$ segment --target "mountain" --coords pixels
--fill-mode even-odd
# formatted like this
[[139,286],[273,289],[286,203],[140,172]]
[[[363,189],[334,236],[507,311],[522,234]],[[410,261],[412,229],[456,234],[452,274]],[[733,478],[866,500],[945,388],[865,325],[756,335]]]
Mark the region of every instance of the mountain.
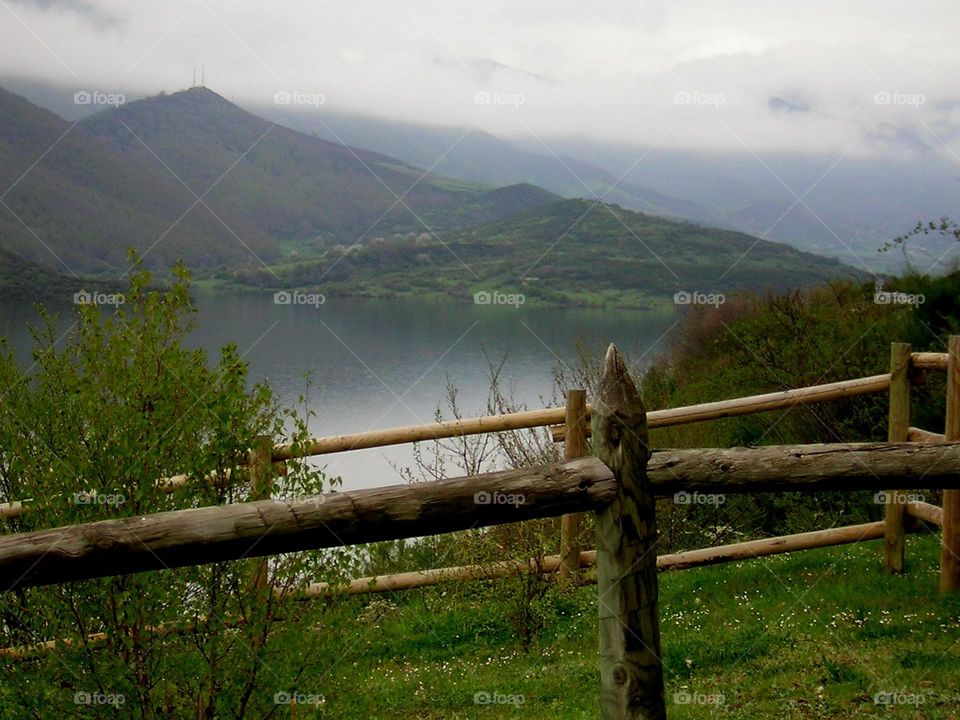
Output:
[[[83,120],[84,128],[133,159],[162,165],[201,196],[214,214],[246,224],[279,241],[298,242],[355,241],[387,231],[424,231],[458,227],[500,216],[497,203],[488,203],[478,197],[486,188],[428,174],[393,157],[312,137],[248,113],[206,88],[195,88],[174,94],[146,99]],[[506,205],[528,206],[520,199]],[[523,188],[518,189],[529,200],[532,196]]]
[[0,239],[1,245],[48,267],[75,274],[106,273],[126,268],[127,246],[137,247],[150,267],[165,268],[180,258],[194,268],[261,266],[294,254],[313,254],[329,243],[362,241],[384,232],[431,232],[489,222],[556,199],[551,193],[525,185],[495,189],[428,174],[392,157],[311,137],[247,113],[208,89],[197,88],[141,100],[70,123],[9,92],[0,90],[0,187],[5,188],[0,207]]
[[584,158],[553,153],[548,143],[534,140],[527,149],[478,129],[417,124],[321,110],[298,110],[282,105],[256,106],[256,113],[318,137],[388,154],[418,167],[429,168],[439,174],[468,181],[496,185],[527,183],[539,186],[566,198],[593,198],[601,195],[605,201],[624,205],[633,209],[674,218],[696,218],[709,224],[711,212],[709,208],[630,182]]
[[[920,221],[935,220],[944,215],[960,217],[960,186],[955,161],[932,148],[919,149],[908,155],[893,153],[856,154],[753,153],[732,148],[724,153],[611,145],[585,140],[555,140],[552,144],[556,152],[592,162],[632,184],[652,187],[665,194],[689,200],[689,220],[738,230],[820,254],[836,256],[862,270],[887,271],[903,265],[903,254],[878,252],[886,242],[912,229]],[[921,271],[941,271],[955,259],[957,244],[950,238],[928,236],[911,240],[910,261]],[[643,160],[631,167],[631,163],[643,151]]]
[[[282,105],[257,110],[309,133],[386,153],[451,177],[487,183],[533,183],[569,198],[600,198],[633,210],[749,233],[823,255],[841,257],[863,270],[888,271],[903,265],[902,254],[877,252],[886,242],[914,227],[918,221],[960,215],[957,198],[960,185],[953,160],[920,142],[911,154],[884,152],[882,148],[868,157],[853,150],[847,154],[773,153],[744,151],[732,138],[729,150],[718,152],[612,144],[585,138],[530,137],[506,140],[466,127],[431,126],[319,111],[299,111]],[[943,270],[943,254],[955,247],[951,240],[930,236],[913,240],[910,260],[920,269]]]
[[236,275],[239,283],[267,288],[285,287],[308,288],[329,294],[445,296],[467,302],[475,291],[522,293],[528,298],[550,303],[639,307],[667,304],[675,293],[730,294],[739,289],[784,289],[809,285],[855,272],[840,262],[732,231],[710,229],[628,211],[616,205],[579,200],[562,200],[517,215],[512,218],[472,229],[452,231],[438,239],[397,237],[362,247],[333,249],[321,259],[276,267],[273,274],[257,270]]
[[[194,263],[243,261],[249,255],[213,216],[199,211],[188,212],[193,197],[167,173],[159,173],[142,161],[131,159],[77,125],[65,121],[0,88],[0,227],[0,246],[32,262],[70,274],[100,272],[126,267],[126,248],[132,244],[144,250],[156,245],[150,254],[153,261],[169,265],[179,257],[189,257]],[[267,253],[266,239],[242,227],[252,248]]]

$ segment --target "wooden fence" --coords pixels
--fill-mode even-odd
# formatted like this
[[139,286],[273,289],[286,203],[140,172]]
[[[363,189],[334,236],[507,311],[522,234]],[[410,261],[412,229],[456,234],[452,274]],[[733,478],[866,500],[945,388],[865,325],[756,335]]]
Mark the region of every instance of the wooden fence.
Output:
[[[574,546],[572,532],[561,545],[561,554],[535,564],[516,562],[425,571],[424,576],[437,583],[448,577],[487,577],[549,566],[564,575],[595,564],[600,618],[601,716],[605,718],[666,718],[659,629],[657,571],[883,537],[885,564],[892,573],[903,570],[903,536],[921,520],[942,526],[941,589],[959,589],[960,519],[960,337],[950,337],[949,353],[911,353],[908,345],[893,344],[889,374],[802,389],[647,413],[620,356],[612,346],[607,353],[600,390],[592,408],[571,395],[569,407],[313,440],[304,447],[257,445],[244,475],[255,496],[267,497],[276,464],[291,458],[389,444],[565,423],[563,436],[572,447],[565,462],[447,480],[282,501],[267,499],[0,536],[0,590],[306,550],[412,537],[585,512],[595,512],[596,550],[587,552]],[[884,521],[656,557],[656,498],[682,492],[737,493],[874,489],[903,489],[944,488],[944,508],[904,501],[904,492],[889,492]],[[889,390],[890,414],[888,442],[715,449],[649,451],[648,428],[721,418]],[[946,428],[943,436],[909,427],[910,382],[913,371],[946,368],[948,375]],[[396,577],[354,580],[356,591],[422,586],[434,582]],[[307,595],[327,595],[332,588],[317,585],[306,588]],[[481,497],[513,497],[513,502],[483,502]],[[592,436],[593,456],[585,456],[587,434]]]

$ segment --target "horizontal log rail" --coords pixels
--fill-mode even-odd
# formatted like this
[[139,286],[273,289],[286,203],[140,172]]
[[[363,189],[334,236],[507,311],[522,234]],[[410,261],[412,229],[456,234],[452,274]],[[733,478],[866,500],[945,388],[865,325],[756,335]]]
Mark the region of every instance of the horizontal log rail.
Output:
[[[411,485],[403,485],[290,500],[273,500],[182,510],[4,536],[0,536],[0,590],[305,550],[423,536],[603,508],[617,495],[617,484],[610,469],[599,459],[592,457],[563,463]],[[869,443],[661,451],[653,452],[646,471],[652,491],[662,497],[681,492],[737,493],[741,492],[888,489],[921,485],[925,488],[960,488],[960,443],[901,444]]]
[[[487,580],[512,576],[526,572],[550,574],[558,571],[562,557],[557,554],[525,560],[511,560],[359,578],[342,585],[323,583],[312,583],[302,589],[292,589],[289,593],[307,598],[402,591],[461,581]],[[664,572],[806,550],[879,539],[883,537],[883,521],[825,529],[790,535],[761,539],[658,556],[657,565],[659,571]],[[579,552],[579,566],[582,570],[596,564],[596,552],[591,549]],[[924,503],[924,514],[941,509]],[[907,527],[908,531],[917,532],[916,525]]]
[[617,495],[617,484],[612,473],[601,461],[591,458],[570,462],[411,485],[403,485],[287,500],[268,500],[160,513],[4,536],[0,536],[0,590],[292,552],[438,534],[605,507]]
[[[648,428],[660,428],[759,413],[871,394],[881,393],[888,390],[890,383],[890,374],[884,374],[868,377],[726,400],[647,412]],[[564,442],[565,431],[562,425],[550,428],[553,442]]]
[[[562,425],[565,419],[565,408],[549,408],[538,410],[457,420],[318,438],[297,445],[289,444],[274,447],[274,461],[414,442],[428,441],[477,434]],[[648,428],[664,427],[764,412],[796,406],[817,403],[887,391],[890,383],[890,373],[782,391],[675,408],[647,412]],[[948,353],[918,352],[911,355],[911,365],[919,369],[946,369]],[[555,442],[562,440],[562,427],[553,427],[552,431]]]
[[[273,457],[274,461],[414,442],[428,441],[469,435],[558,425],[565,422],[565,408],[561,407],[492,416],[454,420],[438,423],[402,427],[320,438],[297,445],[288,444],[275,446]],[[826,384],[689,406],[647,412],[648,428],[665,427],[762,412],[802,405],[884,392],[889,388],[890,374],[883,374]]]
[[916,427],[909,427],[907,433],[907,440],[911,442],[945,442],[945,435],[941,433],[930,432]]
[[560,407],[448,421],[443,422],[370,431],[344,435],[316,438],[301,444],[276,445],[272,456],[275,461],[355,450],[478,434],[542,427],[564,422],[566,408]]
[[960,488],[960,443],[834,443],[790,446],[654,451],[648,466],[648,476],[656,494],[662,496],[685,492],[732,493],[901,489],[915,487],[946,489]]
[[926,502],[908,501],[905,506],[905,511],[907,515],[917,519],[922,520],[938,527],[942,527],[943,523],[943,508]]
[[947,367],[949,354],[945,352],[915,352],[911,354],[911,366],[918,369],[928,369],[945,370]]

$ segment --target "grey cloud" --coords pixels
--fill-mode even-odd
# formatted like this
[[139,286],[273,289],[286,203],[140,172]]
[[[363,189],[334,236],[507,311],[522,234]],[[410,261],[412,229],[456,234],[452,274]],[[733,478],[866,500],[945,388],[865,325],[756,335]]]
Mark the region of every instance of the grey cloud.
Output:
[[768,106],[770,110],[776,113],[809,113],[811,108],[808,103],[801,101],[791,101],[779,96],[775,96],[768,99]]
[[88,0],[9,0],[15,5],[27,6],[36,8],[43,11],[69,11],[98,21],[102,23],[113,23],[117,21],[116,16],[97,7]]
[[435,57],[433,62],[441,68],[467,71],[475,82],[488,83],[499,75],[510,76],[517,78],[533,79],[542,82],[552,82],[549,79],[539,74],[505,64],[489,58],[478,57],[480,58],[459,59]]

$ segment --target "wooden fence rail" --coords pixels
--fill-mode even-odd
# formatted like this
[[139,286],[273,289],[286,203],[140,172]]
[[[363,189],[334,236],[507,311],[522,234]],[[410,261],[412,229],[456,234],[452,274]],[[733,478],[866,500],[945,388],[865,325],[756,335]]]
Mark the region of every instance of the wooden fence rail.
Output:
[[[561,407],[411,426],[312,439],[302,444],[284,444],[274,447],[274,461],[378,447],[487,433],[561,425],[566,421],[566,407]],[[688,406],[647,412],[648,428],[659,428],[758,413],[845,398],[884,392],[889,388],[889,373],[826,384]],[[554,439],[563,440],[563,428],[554,431]],[[590,419],[590,405],[586,409],[586,420]]]
[[[307,497],[297,500],[269,500],[192,509],[0,536],[0,590],[304,550],[416,537],[608,507],[619,490],[609,466],[595,456],[563,463],[422,483]],[[680,492],[731,493],[896,489],[921,483],[924,488],[960,488],[960,443],[901,444],[868,443],[654,451],[646,468],[646,479],[654,496],[673,496]]]
[[[560,571],[562,556],[558,554],[523,560],[508,560],[358,578],[340,585],[321,582],[310,584],[303,588],[290,590],[289,594],[308,598],[334,596],[340,594],[361,594],[403,591],[452,582],[495,579],[529,572],[549,574]],[[660,573],[729,562],[735,562],[773,555],[875,540],[883,538],[884,522],[875,522],[845,526],[666,554],[657,556],[657,568]],[[909,503],[908,515],[939,525],[940,508],[924,503]],[[581,570],[596,565],[596,550],[583,550],[578,553],[578,565]],[[906,532],[917,532],[921,527],[915,522],[907,525]],[[586,576],[582,582],[595,582],[597,578]]]
[[0,590],[253,557],[288,552],[416,537],[596,509],[610,503],[618,490],[612,472],[595,457],[577,461],[432,482],[306,497],[298,500],[268,500],[167,512],[4,536],[0,536]]

